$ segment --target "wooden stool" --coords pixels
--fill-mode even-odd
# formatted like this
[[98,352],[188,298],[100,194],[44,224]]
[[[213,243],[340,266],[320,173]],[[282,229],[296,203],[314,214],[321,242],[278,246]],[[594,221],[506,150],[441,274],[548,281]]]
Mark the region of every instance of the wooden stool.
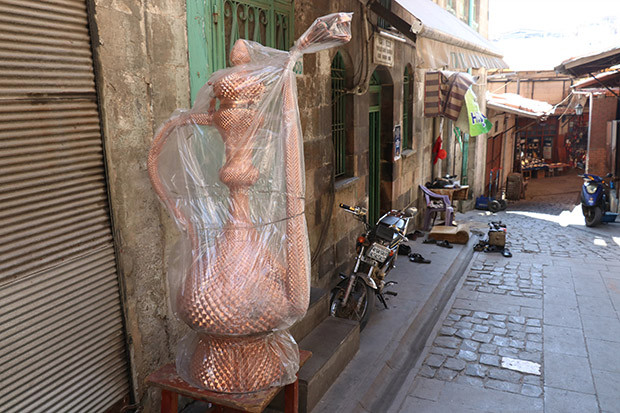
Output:
[[[242,412],[252,412],[261,413],[280,391],[284,387],[285,397],[285,413],[298,413],[298,397],[299,393],[298,380],[293,383],[283,386],[270,388],[262,391],[243,394],[236,394],[220,393],[198,388],[191,385],[178,376],[174,362],[165,365],[148,376],[145,382],[162,389],[161,406],[161,413],[178,413],[178,396],[182,395],[197,400],[209,402],[215,407],[215,412],[229,413]],[[312,352],[300,349],[300,368],[311,357]]]

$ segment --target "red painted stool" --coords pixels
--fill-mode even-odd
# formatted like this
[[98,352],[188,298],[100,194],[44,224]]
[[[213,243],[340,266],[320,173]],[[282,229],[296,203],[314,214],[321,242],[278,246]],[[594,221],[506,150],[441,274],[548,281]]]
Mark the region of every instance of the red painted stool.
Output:
[[[284,387],[285,397],[285,413],[298,413],[298,397],[299,393],[298,380],[285,386],[270,388],[262,391],[244,394],[235,394],[219,393],[194,387],[178,376],[174,363],[169,363],[147,376],[146,383],[162,389],[161,408],[161,413],[178,413],[178,396],[180,395],[194,399],[211,403],[215,408],[215,412],[229,413],[242,412],[252,412],[259,413],[263,411],[280,391]],[[300,368],[311,357],[312,352],[300,349]]]

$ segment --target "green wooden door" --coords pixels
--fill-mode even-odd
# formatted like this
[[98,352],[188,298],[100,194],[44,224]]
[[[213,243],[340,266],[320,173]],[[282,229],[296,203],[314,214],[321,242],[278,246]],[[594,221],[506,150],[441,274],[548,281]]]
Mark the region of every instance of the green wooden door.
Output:
[[287,51],[293,45],[294,0],[187,0],[187,20],[191,97],[193,102],[197,93],[212,73],[230,65],[228,58],[230,51],[236,40],[242,38],[255,41],[267,46]]
[[380,164],[381,160],[380,131],[381,121],[380,117],[381,101],[381,86],[377,74],[373,73],[370,84],[369,91],[369,181],[368,195],[369,197],[368,210],[368,222],[374,226],[379,217],[380,209]]

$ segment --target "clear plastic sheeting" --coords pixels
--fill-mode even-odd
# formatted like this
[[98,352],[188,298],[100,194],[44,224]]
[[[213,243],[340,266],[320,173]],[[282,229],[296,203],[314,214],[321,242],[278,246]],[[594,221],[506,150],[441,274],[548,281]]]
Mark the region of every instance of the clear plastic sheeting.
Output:
[[253,391],[294,382],[300,357],[296,343],[285,330],[305,314],[309,303],[310,256],[304,209],[305,190],[302,139],[293,66],[302,55],[344,44],[350,40],[351,13],[336,13],[317,19],[288,52],[272,49],[247,40],[237,40],[229,56],[234,67],[216,72],[199,92],[191,111],[178,111],[158,130],[149,154],[148,169],[154,189],[183,233],[170,258],[168,271],[171,305],[175,315],[194,330],[178,346],[177,371],[189,383],[215,391],[236,393]]

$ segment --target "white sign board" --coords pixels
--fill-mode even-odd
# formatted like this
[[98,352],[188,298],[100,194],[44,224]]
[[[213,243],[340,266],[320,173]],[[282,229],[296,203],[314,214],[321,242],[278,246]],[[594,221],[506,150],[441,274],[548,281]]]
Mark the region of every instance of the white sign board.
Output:
[[376,33],[374,37],[374,45],[373,62],[376,64],[385,65],[383,66],[393,67],[394,59],[394,40],[389,38],[385,37],[378,33]]

